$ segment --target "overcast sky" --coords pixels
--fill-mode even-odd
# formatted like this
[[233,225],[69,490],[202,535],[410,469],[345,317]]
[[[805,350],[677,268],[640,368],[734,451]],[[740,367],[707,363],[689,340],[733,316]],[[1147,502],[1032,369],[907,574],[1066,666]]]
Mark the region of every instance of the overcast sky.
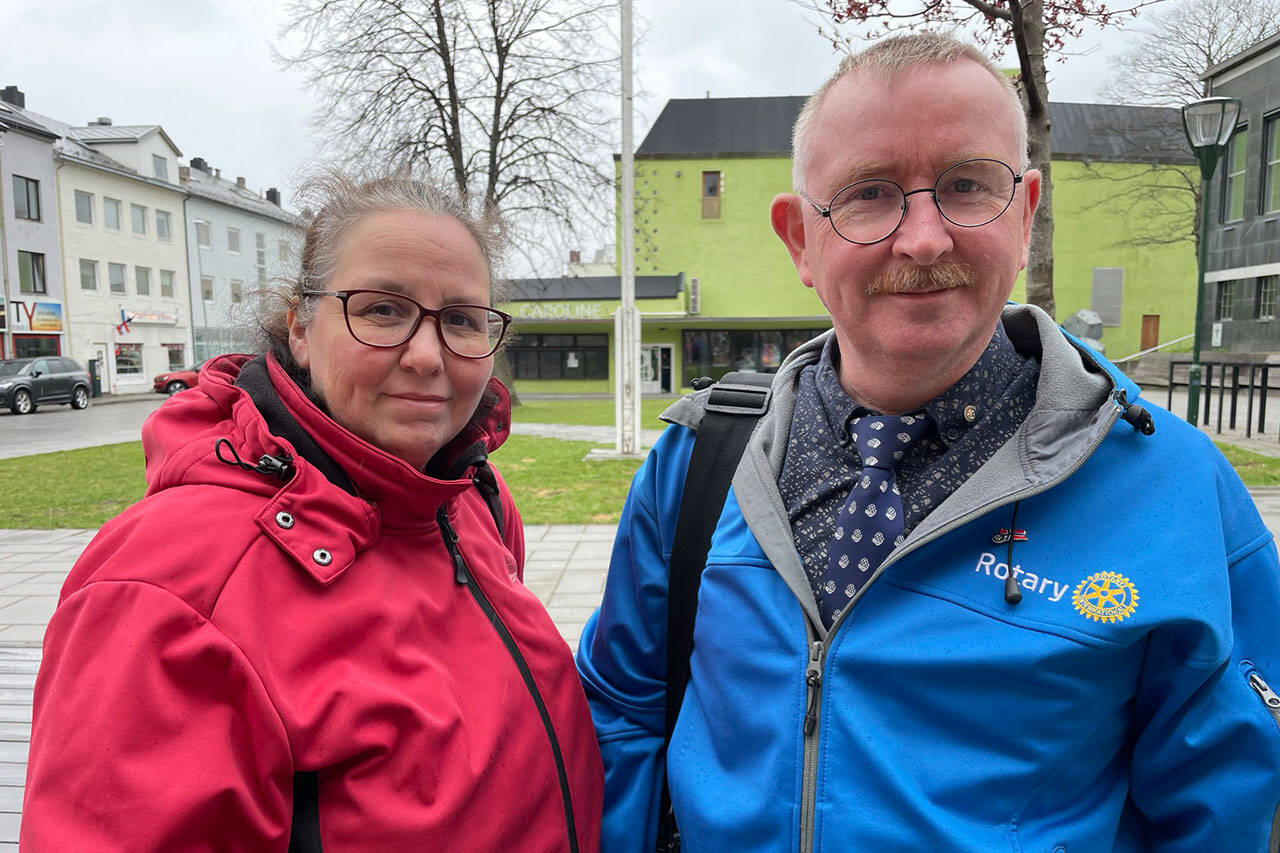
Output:
[[[317,106],[296,72],[282,70],[270,51],[282,23],[281,3],[259,0],[0,0],[0,85],[16,84],[26,95],[27,108],[76,125],[104,115],[118,124],[161,124],[185,157],[202,156],[228,177],[244,176],[252,189],[280,187],[288,198],[301,177],[326,160],[310,122]],[[785,0],[633,0],[645,37],[635,58],[639,89],[636,144],[669,98],[803,94],[812,90],[834,68],[835,56],[799,7]],[[1109,72],[1109,58],[1122,49],[1129,34],[1115,29],[1100,35],[1095,30],[1081,47],[1085,54],[1051,66],[1051,98],[1064,101],[1094,101]]]

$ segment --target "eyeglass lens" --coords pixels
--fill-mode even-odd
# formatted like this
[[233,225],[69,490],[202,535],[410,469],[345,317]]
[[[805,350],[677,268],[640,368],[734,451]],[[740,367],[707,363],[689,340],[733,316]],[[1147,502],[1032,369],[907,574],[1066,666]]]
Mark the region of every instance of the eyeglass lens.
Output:
[[[418,322],[420,307],[413,301],[390,293],[355,292],[346,299],[346,317],[350,331],[357,340],[371,346],[386,347],[400,345],[412,335]],[[463,357],[484,357],[492,353],[501,341],[505,325],[500,314],[484,307],[472,305],[446,305],[439,310],[435,320],[442,341],[449,350]]]
[[[959,163],[943,172],[935,183],[933,195],[940,213],[954,224],[967,227],[982,226],[1000,216],[1012,201],[1016,178],[1010,167],[1000,161],[979,159]],[[898,226],[905,215],[906,197],[901,186],[886,180],[863,180],[842,189],[830,203],[830,217],[833,227],[845,239],[860,243],[872,243],[888,237]]]

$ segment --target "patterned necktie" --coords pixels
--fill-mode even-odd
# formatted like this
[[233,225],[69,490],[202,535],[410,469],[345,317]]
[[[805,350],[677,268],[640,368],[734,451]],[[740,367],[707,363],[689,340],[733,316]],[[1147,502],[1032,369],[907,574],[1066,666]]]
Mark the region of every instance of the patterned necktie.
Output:
[[826,625],[830,626],[856,593],[904,536],[903,510],[894,470],[904,457],[910,445],[923,436],[931,421],[926,413],[900,416],[870,415],[853,420],[851,432],[864,466],[836,520],[833,536],[828,548],[829,558],[827,572],[817,591],[819,609]]

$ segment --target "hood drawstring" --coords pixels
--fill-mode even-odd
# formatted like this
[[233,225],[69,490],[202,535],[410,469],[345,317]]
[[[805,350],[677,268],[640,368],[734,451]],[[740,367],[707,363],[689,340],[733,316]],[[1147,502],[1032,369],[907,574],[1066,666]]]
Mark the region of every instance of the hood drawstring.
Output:
[[1149,412],[1143,407],[1137,403],[1129,404],[1127,400],[1127,391],[1123,389],[1118,389],[1115,395],[1116,402],[1123,409],[1121,417],[1136,430],[1145,436],[1153,435],[1155,431],[1153,420]]
[[[282,452],[280,457],[267,454],[260,457],[256,465],[250,465],[241,459],[231,442],[225,438],[219,438],[215,444],[215,456],[220,462],[237,467],[243,470],[270,476],[283,482],[289,481],[295,473],[292,457],[286,452]],[[232,459],[225,458],[222,453],[224,444]]]
[[1007,575],[1005,580],[1004,599],[1010,606],[1016,606],[1021,602],[1023,597],[1014,573],[1013,566],[1012,551],[1016,533],[1016,521],[1017,513],[1020,502],[1016,500],[1013,505],[1013,510],[1009,530],[1009,536],[1007,544],[1007,555],[1006,559]]

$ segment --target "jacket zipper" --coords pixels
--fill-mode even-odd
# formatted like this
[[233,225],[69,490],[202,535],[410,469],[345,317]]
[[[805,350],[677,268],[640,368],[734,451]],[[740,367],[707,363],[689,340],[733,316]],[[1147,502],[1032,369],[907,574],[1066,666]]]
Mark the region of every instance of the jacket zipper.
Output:
[[805,673],[806,691],[806,709],[803,728],[803,769],[800,853],[809,853],[812,849],[814,815],[816,804],[816,774],[818,754],[818,740],[817,733],[821,702],[821,688],[825,658],[825,644],[814,637],[810,627],[810,654]]
[[1263,702],[1276,724],[1280,727],[1280,695],[1274,692],[1268,684],[1257,671],[1250,669],[1248,676],[1248,682],[1250,686]]
[[567,772],[559,742],[554,730],[550,715],[527,662],[511,634],[471,573],[457,545],[459,538],[449,522],[446,508],[442,505],[437,512],[437,519],[445,545],[454,563],[456,582],[465,586],[503,643],[514,662],[539,713],[554,756],[568,834],[569,850],[573,853],[578,853],[579,847]]
[[[1123,389],[1113,389],[1110,397],[1114,405],[1106,423],[1092,442],[1068,470],[1049,482],[1028,490],[1011,494],[975,509],[939,528],[901,551],[895,551],[873,574],[857,592],[826,633],[828,644],[857,601],[887,568],[914,550],[1000,507],[1038,495],[1061,483],[1079,470],[1110,432],[1125,408],[1119,403]],[[805,675],[810,691],[809,706],[813,711],[812,717],[807,709],[804,721],[804,766],[803,770],[800,851],[806,853],[812,852],[816,802],[816,781],[818,740],[820,733],[820,702],[821,680],[825,651],[820,642],[811,639],[811,659]],[[1280,709],[1269,707],[1280,726]],[[811,638],[815,635],[815,628],[809,623],[807,629]],[[817,683],[809,682],[810,671],[815,671]],[[814,665],[814,647],[817,647],[816,672]]]

